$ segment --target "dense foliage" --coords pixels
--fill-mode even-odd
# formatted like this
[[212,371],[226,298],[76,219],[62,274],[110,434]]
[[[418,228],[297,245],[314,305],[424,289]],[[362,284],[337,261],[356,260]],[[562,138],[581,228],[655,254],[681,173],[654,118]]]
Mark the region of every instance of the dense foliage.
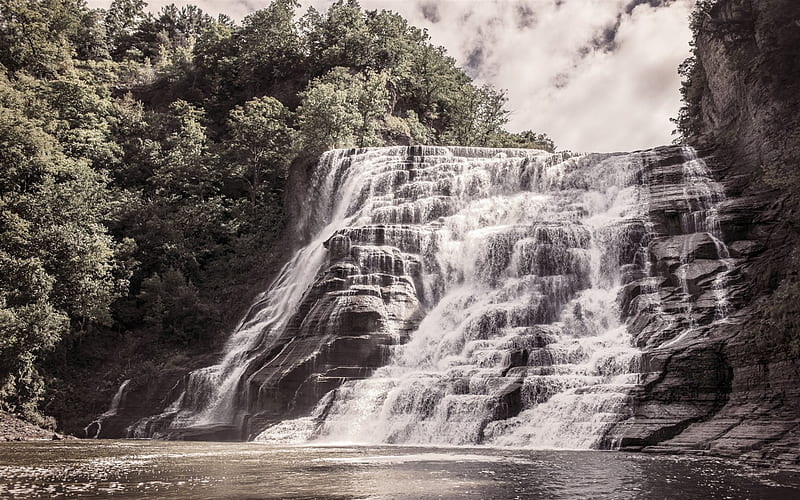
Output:
[[123,357],[122,369],[173,352],[210,351],[232,305],[248,300],[246,286],[264,277],[264,263],[283,250],[277,241],[284,225],[283,190],[296,157],[310,157],[328,148],[423,143],[552,148],[554,143],[541,133],[510,134],[502,128],[509,119],[504,92],[475,85],[442,48],[431,45],[428,35],[392,12],[363,11],[355,0],[338,0],[325,14],[312,9],[300,16],[296,0],[277,0],[236,24],[224,16],[215,19],[193,6],[166,6],[157,14],[147,13],[144,0],[114,0],[108,10],[89,9],[83,0],[3,0],[0,4],[0,318],[0,408],[36,418],[43,413],[65,415],[65,401],[87,397],[77,383],[94,375],[107,391],[122,375],[104,368],[106,360]]

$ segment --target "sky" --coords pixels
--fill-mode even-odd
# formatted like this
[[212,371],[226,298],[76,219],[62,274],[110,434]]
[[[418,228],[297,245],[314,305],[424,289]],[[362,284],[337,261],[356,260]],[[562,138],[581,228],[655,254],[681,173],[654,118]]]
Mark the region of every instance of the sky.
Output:
[[[687,20],[694,0],[360,0],[364,9],[388,9],[400,13],[416,26],[427,29],[433,42],[444,47],[479,84],[487,83],[508,91],[511,131],[531,130],[547,133],[561,150],[586,151],[629,151],[670,143],[674,127],[668,118],[676,116],[680,104],[678,66],[689,54],[690,33]],[[149,9],[155,11],[168,3],[197,5],[210,14],[225,13],[237,20],[268,4],[268,0],[149,0]],[[322,11],[333,0],[300,0],[304,8],[311,5]],[[91,7],[107,7],[111,0],[88,0]]]

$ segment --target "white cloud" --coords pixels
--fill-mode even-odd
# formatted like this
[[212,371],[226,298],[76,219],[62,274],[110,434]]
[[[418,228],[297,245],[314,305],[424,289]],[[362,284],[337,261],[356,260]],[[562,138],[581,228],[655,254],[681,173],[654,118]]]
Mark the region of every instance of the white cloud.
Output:
[[[365,9],[389,9],[401,13],[413,24],[428,29],[434,43],[444,46],[462,64],[481,63],[468,68],[478,81],[508,89],[512,113],[511,130],[531,129],[549,134],[560,148],[584,151],[633,150],[671,142],[669,117],[677,115],[679,104],[677,65],[689,54],[688,18],[693,0],[505,0],[360,0]],[[210,13],[224,12],[238,20],[254,9],[267,5],[269,1],[175,0],[176,4],[194,3]],[[304,5],[324,9],[332,0],[303,0]],[[151,0],[150,9],[157,10],[172,0]],[[107,6],[111,0],[88,0],[91,6]]]

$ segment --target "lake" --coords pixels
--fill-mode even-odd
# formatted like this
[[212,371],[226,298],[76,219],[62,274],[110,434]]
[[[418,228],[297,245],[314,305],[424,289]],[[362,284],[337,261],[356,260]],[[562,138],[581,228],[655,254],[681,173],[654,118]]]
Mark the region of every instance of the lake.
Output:
[[0,443],[0,498],[102,497],[123,498],[154,497],[184,499],[219,498],[316,499],[586,499],[605,498],[628,499],[800,499],[800,474],[756,467],[722,459],[590,451],[549,451],[471,447],[467,448],[323,446],[281,446],[252,443],[167,442],[159,441],[69,441],[47,442]]

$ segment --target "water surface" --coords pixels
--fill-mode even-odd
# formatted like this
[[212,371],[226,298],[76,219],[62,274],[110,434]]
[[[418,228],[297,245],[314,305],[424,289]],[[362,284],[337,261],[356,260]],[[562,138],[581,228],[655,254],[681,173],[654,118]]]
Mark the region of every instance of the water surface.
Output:
[[0,443],[0,498],[102,497],[123,498],[149,497],[190,499],[211,498],[322,499],[512,499],[516,498],[579,499],[609,498],[624,499],[800,499],[800,477],[792,473],[756,468],[726,460],[608,452],[511,450],[483,448],[460,448],[317,446],[278,446],[255,443],[209,443],[146,441],[81,441],[69,442]]

